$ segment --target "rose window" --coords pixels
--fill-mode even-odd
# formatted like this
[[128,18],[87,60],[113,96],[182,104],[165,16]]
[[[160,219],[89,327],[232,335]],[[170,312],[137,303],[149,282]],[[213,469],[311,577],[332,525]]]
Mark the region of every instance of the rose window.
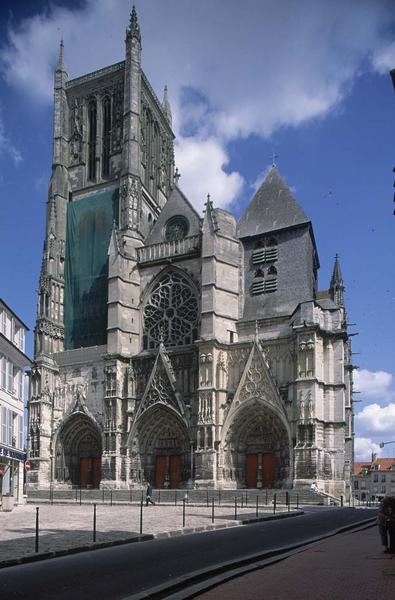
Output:
[[144,349],[154,349],[162,340],[166,347],[173,346],[189,345],[197,338],[198,324],[198,303],[194,292],[186,280],[180,273],[170,272],[160,278],[150,296],[145,306],[143,315],[144,319],[143,345]]

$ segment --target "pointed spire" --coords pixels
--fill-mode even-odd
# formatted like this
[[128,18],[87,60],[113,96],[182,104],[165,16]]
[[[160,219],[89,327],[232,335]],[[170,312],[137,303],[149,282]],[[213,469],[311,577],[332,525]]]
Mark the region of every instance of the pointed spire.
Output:
[[63,38],[62,38],[60,43],[59,56],[58,61],[56,67],[56,71],[62,71],[67,73],[67,68],[64,61],[64,45]]
[[341,272],[340,263],[338,254],[336,254],[334,266],[329,290],[332,299],[339,307],[344,307],[344,284]]
[[213,206],[213,202],[211,201],[210,194],[207,194],[207,199],[205,205],[204,215],[203,222],[203,231],[207,231],[214,232],[218,231],[219,229],[216,217]]
[[130,16],[130,21],[129,28],[126,33],[127,38],[130,37],[128,36],[137,38],[140,43],[141,43],[141,37],[140,28],[138,23],[137,12],[135,6],[135,4],[133,4],[132,9]]
[[172,125],[172,114],[170,105],[168,97],[168,89],[166,84],[164,87],[164,91],[162,105],[164,112],[168,122],[169,122],[170,126]]

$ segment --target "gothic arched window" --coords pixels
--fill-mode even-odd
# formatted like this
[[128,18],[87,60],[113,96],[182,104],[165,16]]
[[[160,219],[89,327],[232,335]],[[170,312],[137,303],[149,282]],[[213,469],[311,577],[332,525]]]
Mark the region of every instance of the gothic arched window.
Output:
[[95,182],[96,176],[96,145],[97,123],[97,105],[95,99],[91,99],[89,103],[88,110],[89,132],[89,151],[88,174],[88,179]]
[[102,177],[108,177],[110,173],[110,144],[111,122],[111,101],[110,97],[106,96],[103,101],[102,106],[103,125],[102,128]]
[[146,303],[143,314],[144,321],[143,330],[143,349],[155,349],[162,340],[166,347],[188,345],[193,343],[198,334],[198,304],[195,292],[187,280],[181,273],[170,271],[161,276],[157,281]]

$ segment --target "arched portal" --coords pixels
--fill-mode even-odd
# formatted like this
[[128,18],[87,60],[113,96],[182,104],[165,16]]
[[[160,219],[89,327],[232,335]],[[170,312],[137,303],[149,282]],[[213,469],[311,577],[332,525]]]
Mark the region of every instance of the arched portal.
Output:
[[259,488],[273,488],[290,487],[292,483],[292,443],[288,429],[283,419],[268,405],[258,400],[252,400],[243,404],[235,413],[230,423],[224,432],[224,458],[223,479],[229,483],[238,487]]
[[56,450],[55,479],[59,482],[69,483],[74,486],[80,486],[84,488],[96,488],[100,487],[101,473],[102,442],[100,433],[92,419],[82,413],[77,413],[69,418],[64,424],[59,432],[56,442]]
[[190,463],[190,439],[186,425],[176,412],[162,405],[157,405],[144,412],[135,425],[132,433],[130,449],[131,463],[131,479],[137,483],[150,482],[156,487],[173,488],[182,487],[191,476]]

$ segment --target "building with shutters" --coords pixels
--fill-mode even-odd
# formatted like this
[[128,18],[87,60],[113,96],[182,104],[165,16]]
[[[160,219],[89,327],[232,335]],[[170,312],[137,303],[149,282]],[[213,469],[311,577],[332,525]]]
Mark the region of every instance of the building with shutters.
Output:
[[0,497],[2,498],[6,495],[14,497],[14,502],[20,503],[23,501],[24,483],[25,441],[24,426],[25,390],[25,368],[30,366],[31,362],[25,353],[25,334],[28,328],[7,304],[0,297]]
[[199,214],[181,190],[174,164],[172,117],[166,89],[161,103],[141,68],[141,35],[134,8],[125,40],[125,60],[76,79],[69,79],[63,56],[63,43],[55,73],[53,163],[46,214],[46,235],[40,283],[29,409],[30,486],[139,487],[150,481],[155,487],[303,487],[315,482],[329,493],[348,494],[353,460],[352,377],[340,262],[336,259],[329,290],[317,291],[318,255],[311,222],[274,165],[239,220],[207,199],[204,215]]

